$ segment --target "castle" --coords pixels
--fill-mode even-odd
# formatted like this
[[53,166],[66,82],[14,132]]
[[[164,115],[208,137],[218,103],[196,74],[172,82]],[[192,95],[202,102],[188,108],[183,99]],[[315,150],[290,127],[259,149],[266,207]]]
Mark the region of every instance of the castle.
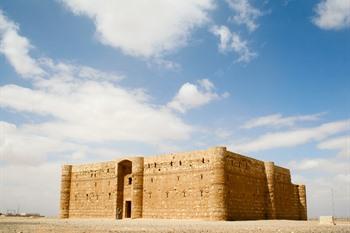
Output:
[[305,186],[292,184],[290,170],[277,166],[272,162],[264,162],[229,151],[224,147],[216,147],[205,150],[148,157],[133,157],[98,163],[78,165],[66,165],[62,167],[60,206],[60,218],[111,218],[115,219],[130,218],[163,218],[186,219],[225,220],[285,219],[302,220],[307,220],[307,211]]

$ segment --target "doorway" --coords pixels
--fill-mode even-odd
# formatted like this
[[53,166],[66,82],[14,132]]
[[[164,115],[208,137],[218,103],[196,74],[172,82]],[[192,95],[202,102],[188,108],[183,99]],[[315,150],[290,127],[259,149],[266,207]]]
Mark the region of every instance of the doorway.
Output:
[[[117,179],[118,179],[117,185],[117,189],[116,212],[116,217],[117,219],[121,219],[126,216],[127,211],[126,210],[126,201],[124,206],[124,199],[129,197],[124,197],[124,177],[132,173],[132,162],[128,160],[124,160],[118,163]],[[130,210],[130,216],[131,214],[131,208]],[[130,209],[131,207],[131,202],[130,204]]]
[[125,204],[125,218],[131,218],[131,201],[126,201]]

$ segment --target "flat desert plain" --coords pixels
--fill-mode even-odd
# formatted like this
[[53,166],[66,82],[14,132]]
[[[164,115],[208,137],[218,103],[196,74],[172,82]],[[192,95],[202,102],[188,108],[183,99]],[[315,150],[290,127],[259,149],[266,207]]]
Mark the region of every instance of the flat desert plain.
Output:
[[224,233],[228,232],[243,233],[265,233],[269,232],[288,233],[299,233],[303,232],[324,233],[330,232],[335,233],[350,233],[350,223],[345,221],[338,221],[336,226],[325,225],[321,225],[316,221],[300,221],[278,220],[241,221],[218,221],[178,220],[161,220],[147,219],[125,220],[80,219],[67,219],[69,220],[50,218],[30,218],[8,217],[2,217],[0,220],[0,233],[42,233],[51,232],[83,233],[94,232],[99,233],[106,232],[110,233],[115,232],[141,232],[164,233],[169,232],[173,233],[178,232],[184,233],[191,232],[207,232],[219,232]]

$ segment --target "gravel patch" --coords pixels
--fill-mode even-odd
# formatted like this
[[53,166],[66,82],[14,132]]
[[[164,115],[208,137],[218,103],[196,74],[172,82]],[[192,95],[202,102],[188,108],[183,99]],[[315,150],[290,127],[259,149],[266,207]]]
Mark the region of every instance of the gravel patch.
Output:
[[350,233],[350,223],[345,221],[337,222],[336,226],[325,225],[321,225],[316,221],[300,221],[278,220],[239,221],[214,221],[182,220],[147,219],[125,220],[84,219],[67,219],[67,220],[51,218],[28,218],[4,217],[0,219],[0,233],[42,233],[51,232],[84,233],[93,232],[100,233],[104,232],[113,233],[119,233],[123,232],[132,233],[140,232],[155,233],[206,233],[212,232],[225,233],[231,232],[240,233],[265,233],[269,232],[284,233],[303,233],[307,232],[318,233]]

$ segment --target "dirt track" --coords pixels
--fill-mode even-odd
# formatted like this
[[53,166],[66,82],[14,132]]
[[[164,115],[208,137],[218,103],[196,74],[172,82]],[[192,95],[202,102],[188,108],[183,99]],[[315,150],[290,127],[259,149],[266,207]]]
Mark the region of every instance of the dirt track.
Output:
[[350,233],[350,223],[342,222],[338,222],[336,226],[331,226],[319,225],[317,221],[291,221],[279,220],[243,221],[221,222],[200,221],[188,220],[152,220],[148,219],[132,220],[112,220],[90,219],[77,219],[63,220],[51,218],[38,218],[34,219],[26,218],[4,217],[0,219],[0,233],[29,233],[56,232],[79,233],[95,232],[99,233],[106,232],[150,232],[154,233],[167,232],[179,232],[183,233],[192,232],[220,232],[224,233],[228,232],[243,233],[257,232],[261,233],[274,232],[282,233],[286,232],[291,233],[309,232],[322,233],[332,232],[337,233]]

